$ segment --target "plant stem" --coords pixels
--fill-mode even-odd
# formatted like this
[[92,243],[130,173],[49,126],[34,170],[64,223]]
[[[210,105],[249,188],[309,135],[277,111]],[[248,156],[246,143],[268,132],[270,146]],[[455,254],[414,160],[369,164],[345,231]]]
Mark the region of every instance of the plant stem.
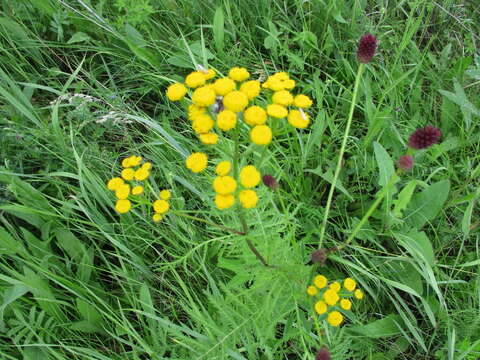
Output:
[[[269,267],[270,266],[265,259],[247,236],[248,232],[248,225],[246,221],[243,209],[238,201],[236,205],[238,217],[241,223],[243,231],[242,235],[244,235],[248,246],[257,258],[264,266]],[[234,145],[233,168],[233,173],[234,177],[237,182],[239,181],[239,175],[238,177],[239,169],[239,159],[240,155],[239,146],[239,132],[238,127],[235,129],[234,140]]]
[[352,98],[349,114],[341,147],[333,180],[330,189],[327,200],[324,217],[322,223],[319,244],[319,249],[322,248],[326,228],[330,209],[334,192],[342,166],[343,158],[350,129],[353,117],[353,113],[356,105],[359,86],[361,77],[364,70],[365,65],[361,63],[358,69],[355,82]]
[[204,219],[193,216],[176,211],[172,210],[170,212],[178,216],[197,221],[205,223],[212,226],[217,227],[223,230],[239,235],[245,235],[245,232],[242,232],[232,228],[227,227],[223,225],[214,223]]
[[380,204],[385,196],[393,185],[394,185],[399,177],[398,178],[398,172],[393,174],[390,178],[389,182],[382,188],[378,194],[377,198],[364,215],[360,221],[356,226],[353,231],[347,239],[343,244],[339,246],[337,250],[340,250],[349,245],[355,237],[365,223],[373,213]]

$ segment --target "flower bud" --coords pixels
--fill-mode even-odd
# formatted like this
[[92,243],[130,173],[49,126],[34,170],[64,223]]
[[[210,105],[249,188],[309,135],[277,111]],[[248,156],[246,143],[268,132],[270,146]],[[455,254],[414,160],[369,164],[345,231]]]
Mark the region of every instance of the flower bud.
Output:
[[325,347],[323,347],[317,352],[315,360],[330,360],[331,358],[329,350]]
[[414,159],[413,156],[409,155],[404,155],[400,157],[397,164],[399,168],[405,171],[410,171],[412,168],[414,163]]
[[275,178],[271,175],[267,175],[269,174],[262,176],[263,183],[272,190],[277,190],[279,186],[279,185]]

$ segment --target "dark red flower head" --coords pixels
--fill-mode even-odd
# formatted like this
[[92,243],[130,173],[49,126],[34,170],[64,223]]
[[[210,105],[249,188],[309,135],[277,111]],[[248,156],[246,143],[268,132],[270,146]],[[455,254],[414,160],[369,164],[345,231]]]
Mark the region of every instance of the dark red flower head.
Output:
[[408,142],[409,146],[414,149],[424,149],[429,147],[436,143],[440,140],[442,134],[440,130],[436,127],[430,125],[423,128],[417,129],[414,133],[410,135]]
[[357,53],[357,57],[359,62],[364,63],[369,63],[372,59],[375,53],[375,52],[377,45],[377,40],[375,36],[371,34],[366,34],[361,37],[358,48]]
[[404,155],[400,157],[398,161],[398,167],[403,170],[405,171],[409,171],[412,169],[414,162],[413,156],[409,155]]
[[329,351],[326,347],[323,347],[317,352],[315,360],[331,360],[330,352]]
[[267,175],[269,174],[262,176],[263,183],[272,190],[274,190],[278,189],[279,185],[275,178],[271,175]]

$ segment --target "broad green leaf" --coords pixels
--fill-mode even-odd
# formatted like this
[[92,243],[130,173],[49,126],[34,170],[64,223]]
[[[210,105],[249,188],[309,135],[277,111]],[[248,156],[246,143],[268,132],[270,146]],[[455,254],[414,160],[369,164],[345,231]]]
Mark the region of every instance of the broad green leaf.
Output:
[[395,171],[395,168],[392,159],[388,153],[380,143],[374,142],[373,144],[376,161],[379,169],[379,175],[378,184],[381,186],[385,186]]
[[410,201],[415,189],[417,184],[417,180],[412,180],[402,189],[398,195],[396,200],[393,201],[394,204],[393,215],[397,217],[397,218],[401,218],[403,216],[403,212],[407,207]]
[[394,234],[395,238],[400,242],[415,259],[419,258],[431,266],[434,266],[435,260],[433,248],[431,243],[425,232],[419,232],[415,229],[412,229],[409,233],[405,234],[400,233],[396,232]]
[[91,40],[91,38],[88,34],[81,32],[76,32],[67,42],[67,44],[71,44],[76,43],[83,42]]
[[7,306],[15,301],[20,298],[29,291],[28,287],[21,284],[16,284],[4,291],[3,296],[2,303],[0,307],[0,332],[4,332],[7,330],[4,323],[3,318],[4,311]]
[[80,298],[76,298],[76,306],[79,313],[82,319],[96,326],[97,326],[102,323],[102,316],[100,312],[92,305]]
[[66,229],[59,228],[55,230],[55,234],[57,241],[57,245],[65,251],[69,256],[72,260],[76,260],[80,261],[83,256],[85,252],[85,248],[82,242],[72,233]]
[[[326,173],[322,171],[320,166],[315,169],[309,169],[305,170],[305,172],[309,172],[317,175],[321,177],[329,183],[331,184],[333,182],[334,174],[333,176],[333,171],[332,169],[328,169]],[[345,188],[342,183],[340,179],[338,179],[335,188],[337,189],[344,194],[351,200],[349,201],[353,201],[352,197]]]
[[401,334],[402,332],[401,327],[398,325],[401,323],[401,319],[399,315],[391,314],[386,317],[382,319],[372,322],[366,325],[357,326],[353,326],[348,329],[360,335],[365,336],[372,338],[378,338],[389,337]]
[[419,229],[423,227],[428,222],[435,218],[442,208],[448,196],[450,188],[450,182],[447,180],[443,180],[429,186],[429,187],[420,193],[414,195],[407,208],[404,214],[406,223],[412,227]]
[[462,227],[461,225],[462,231],[466,237],[467,236],[468,236],[470,232],[470,228],[471,224],[472,214],[475,203],[475,201],[471,200],[468,204],[463,216],[462,221]]
[[9,232],[2,227],[0,227],[0,255],[13,255],[25,251],[22,244],[17,240],[12,237]]

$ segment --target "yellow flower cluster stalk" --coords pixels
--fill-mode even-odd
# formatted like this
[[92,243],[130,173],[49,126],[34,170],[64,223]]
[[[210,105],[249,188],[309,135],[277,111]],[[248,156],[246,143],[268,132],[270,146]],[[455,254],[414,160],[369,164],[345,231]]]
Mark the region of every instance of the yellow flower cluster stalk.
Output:
[[161,190],[159,196],[161,198],[153,202],[153,206],[154,212],[152,219],[154,222],[158,222],[162,220],[165,215],[170,209],[170,205],[168,200],[171,198],[171,192],[168,190]]
[[313,280],[313,284],[307,287],[307,293],[308,295],[317,299],[314,306],[315,312],[320,315],[326,315],[327,322],[332,326],[336,327],[342,324],[344,317],[341,311],[347,311],[351,310],[352,304],[351,297],[360,300],[364,297],[363,292],[358,288],[355,280],[351,278],[347,278],[343,280],[343,288],[341,283],[337,281],[332,282],[328,285],[328,279],[322,275],[317,275]]

